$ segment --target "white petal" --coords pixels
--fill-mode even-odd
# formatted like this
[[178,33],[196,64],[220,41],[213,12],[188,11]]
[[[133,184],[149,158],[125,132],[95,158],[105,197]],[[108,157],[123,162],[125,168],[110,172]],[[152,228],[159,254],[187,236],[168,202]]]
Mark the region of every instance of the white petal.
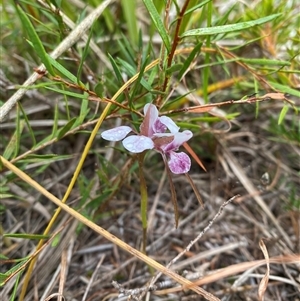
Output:
[[172,119],[166,116],[163,116],[159,117],[160,122],[164,124],[169,130],[172,133],[177,133],[179,131],[180,127],[178,127]]
[[155,105],[151,104],[152,103],[147,103],[144,107],[144,115],[146,115],[149,108],[152,112],[152,114],[159,116],[158,115],[158,111]]
[[133,131],[132,130],[129,126],[120,126],[109,130],[107,130],[101,133],[101,137],[106,140],[111,141],[119,141],[125,138],[129,132]]
[[170,159],[168,162],[168,165],[172,173],[177,174],[182,174],[187,173],[190,169],[191,165],[191,161],[188,155],[182,152],[178,153],[172,152],[169,153]]
[[154,143],[151,138],[145,136],[139,135],[134,135],[126,138],[122,142],[124,147],[129,151],[133,153],[140,153],[148,149],[153,149],[154,147]]

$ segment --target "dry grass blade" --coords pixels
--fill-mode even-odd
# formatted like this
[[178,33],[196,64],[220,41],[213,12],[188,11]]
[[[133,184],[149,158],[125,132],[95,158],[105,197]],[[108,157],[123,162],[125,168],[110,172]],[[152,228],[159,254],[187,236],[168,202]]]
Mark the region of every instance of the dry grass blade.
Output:
[[[199,233],[195,239],[191,241],[187,247],[174,258],[172,260],[167,266],[167,268],[169,268],[175,263],[185,254],[189,251],[196,242],[200,240],[200,239],[212,226],[215,221],[219,218],[223,211],[226,206],[234,200],[237,196],[235,196],[233,197],[222,204],[217,213],[214,217],[204,229],[201,233]],[[161,275],[161,273],[159,273],[152,279],[149,286],[153,286],[154,284],[158,279]]]
[[267,289],[270,273],[270,268],[269,255],[266,247],[263,241],[264,240],[260,240],[259,244],[262,251],[264,255],[266,263],[266,268],[267,268],[266,272],[259,285],[258,293],[259,301],[264,301],[264,297],[266,289]]
[[95,279],[99,269],[103,262],[105,256],[103,254],[100,259],[97,265],[95,270],[94,270],[89,282],[87,286],[84,294],[82,298],[82,301],[85,301],[87,298],[88,293],[90,288],[92,284]]
[[93,230],[124,250],[128,252],[137,258],[141,260],[155,269],[166,275],[170,277],[177,282],[183,285],[191,285],[191,290],[201,295],[210,301],[221,301],[216,297],[210,293],[199,287],[192,286],[192,282],[181,276],[169,269],[160,264],[156,261],[137,250],[125,243],[120,239],[116,237],[104,229],[92,222],[73,209],[67,205],[63,203],[57,198],[46,190],[35,181],[23,172],[1,156],[0,157],[2,163],[5,167],[9,169],[31,186],[37,190],[45,196],[63,210],[67,212],[77,220],[81,222]]
[[[200,285],[202,286],[209,283],[213,283],[219,280],[230,276],[235,275],[248,269],[257,268],[265,264],[266,264],[266,260],[258,260],[250,262],[240,263],[233,265],[227,267],[214,272],[212,274],[205,276],[200,279],[193,282],[194,286]],[[298,264],[300,261],[300,254],[295,254],[293,255],[289,255],[281,256],[270,258],[269,262],[275,264]],[[181,289],[190,288],[188,287],[180,287],[169,289],[166,293],[170,293],[183,290]],[[294,285],[299,287],[299,285],[294,281]]]
[[266,214],[270,219],[278,230],[284,239],[287,245],[292,249],[293,245],[289,237],[282,227],[280,225],[277,220],[263,200],[260,196],[257,190],[249,179],[246,175],[243,169],[239,163],[235,158],[228,148],[227,148],[221,140],[219,140],[220,144],[222,145],[223,155],[227,162],[233,172],[244,186],[245,188],[248,192],[255,200],[261,208]]

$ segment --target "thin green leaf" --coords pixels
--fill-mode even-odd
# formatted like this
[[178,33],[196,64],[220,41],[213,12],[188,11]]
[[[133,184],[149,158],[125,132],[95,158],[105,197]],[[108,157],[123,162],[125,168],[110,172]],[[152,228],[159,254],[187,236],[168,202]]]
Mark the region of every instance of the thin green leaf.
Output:
[[43,139],[34,146],[37,148],[44,144],[49,142],[49,141],[53,139],[52,135],[51,135],[47,136],[47,137]]
[[118,81],[120,84],[124,84],[122,83],[124,82],[120,71],[115,61],[111,55],[109,53],[108,56],[112,65],[114,71]]
[[33,143],[34,146],[36,143],[35,135],[33,130],[31,126],[27,115],[23,108],[22,104],[20,103],[22,102],[18,102],[18,108],[19,106],[21,113],[22,111],[22,117],[23,117],[27,127],[27,129],[32,139]]
[[143,167],[143,163],[145,155],[145,152],[138,154],[139,175],[140,184],[141,204],[141,214],[143,233],[143,248],[144,254],[146,251],[147,231],[147,218],[148,198],[147,187],[144,175]]
[[[125,61],[119,58],[118,57],[118,62],[124,67],[126,71],[130,76],[134,76],[137,72],[134,68],[134,67],[129,64]],[[149,86],[147,82],[142,77],[141,79],[141,83],[147,91],[150,91],[152,89],[151,86]]]
[[201,51],[202,43],[201,41],[200,43],[198,43],[189,55],[185,61],[181,69],[178,74],[179,82],[181,81],[182,77],[190,66],[191,66],[191,63],[194,59],[197,54]]
[[152,86],[153,83],[159,71],[159,67],[157,66],[152,69],[148,78],[148,85]]
[[0,273],[0,288],[2,285],[3,287],[6,281],[9,276],[9,275],[5,273],[4,275],[4,273]]
[[283,93],[287,93],[291,95],[293,95],[299,98],[300,98],[300,91],[297,90],[290,87],[289,86],[280,84],[275,82],[269,82],[271,81],[267,82],[275,89],[276,89]]
[[16,143],[14,151],[14,153],[13,157],[16,157],[18,154],[20,148],[21,134],[23,131],[24,125],[24,121],[21,122],[20,115],[20,108],[18,104],[17,106],[17,111],[16,128]]
[[15,131],[9,142],[4,151],[3,156],[5,159],[10,160],[12,157],[13,152],[14,154],[13,158],[14,157],[17,155],[19,149],[20,137],[21,134],[24,128],[25,123],[24,121],[20,122],[17,121],[17,126]]
[[136,45],[138,40],[138,29],[137,24],[138,24],[136,16],[136,0],[127,0],[125,1],[121,1],[122,9],[123,9],[124,17],[125,18],[128,31],[129,35],[132,45]]
[[182,69],[183,64],[181,63],[176,64],[170,65],[172,66],[166,69],[166,74],[172,75],[174,73]]
[[[259,91],[257,90],[259,90],[258,83],[258,82],[255,78],[254,81],[254,90],[257,95]],[[255,117],[258,118],[259,112],[260,103],[258,102],[256,102],[256,108]]]
[[[55,68],[68,79],[72,82],[72,83],[77,84],[77,77],[74,75],[59,63],[54,59],[50,56],[48,54],[48,58],[52,66]],[[79,83],[81,84],[79,85],[84,86],[82,82]]]
[[143,0],[144,3],[156,28],[159,34],[160,35],[165,46],[169,53],[171,47],[170,44],[169,36],[166,30],[159,14],[156,9],[155,5],[154,5],[152,0]]
[[56,247],[60,241],[61,237],[61,234],[59,233],[56,235],[55,236],[52,241],[51,244],[52,247]]
[[[89,102],[87,99],[83,99],[81,105],[80,113],[75,123],[74,122],[74,127],[78,126],[82,124],[89,111],[89,110],[88,106]],[[87,97],[86,93],[85,96]]]
[[51,154],[43,155],[31,154],[27,156],[26,157],[26,163],[42,163],[40,162],[48,163],[71,159],[73,158],[73,155],[63,155]]
[[30,234],[18,233],[7,233],[3,235],[4,237],[19,238],[30,239],[34,240],[47,239],[49,238],[49,235]]
[[[213,1],[211,0],[206,0],[202,2],[201,2],[187,10],[184,14],[185,17],[187,15],[202,7],[209,2]],[[195,2],[197,2],[196,0]]]
[[17,3],[16,7],[21,21],[25,29],[34,48],[34,49],[49,73],[53,76],[55,75],[54,71],[50,62],[49,61],[48,57],[49,57],[46,52],[43,45],[32,24],[27,15]]
[[200,28],[187,31],[181,35],[181,38],[183,38],[191,36],[204,36],[211,35],[228,33],[238,31],[244,30],[251,27],[263,24],[272,20],[276,18],[282,14],[280,12],[279,14],[275,14],[262,18],[256,20],[238,23],[234,24],[219,26],[203,28]]
[[[199,0],[190,0],[187,9],[184,14],[182,22],[180,28],[179,35],[181,35],[187,28],[192,20],[192,16],[190,16],[188,15],[199,9],[209,2],[213,1],[211,0],[207,0],[200,3],[199,2],[198,4]],[[178,21],[178,18],[176,18],[170,25],[170,27],[176,22]],[[201,24],[201,22],[198,23]],[[196,12],[195,14],[197,14]]]
[[74,97],[74,98],[85,99],[87,98],[87,95],[85,94],[81,94],[73,92],[67,91],[61,89],[48,87],[44,87],[49,90],[54,91],[61,94]]
[[[110,33],[113,33],[118,23],[116,22],[115,21],[115,14],[113,10],[105,9],[102,14],[102,16],[108,29]],[[102,27],[102,22],[101,25]]]
[[14,286],[13,288],[13,292],[12,290],[11,295],[9,301],[14,301],[16,299],[18,286],[19,286],[20,277],[21,277],[23,271],[19,272],[15,280]]
[[120,48],[120,52],[124,58],[128,63],[132,65],[136,65],[136,51],[134,50],[132,45],[128,39],[125,35],[121,33],[121,35],[122,39],[117,40],[118,44],[118,45]]
[[[204,64],[206,65],[203,70],[202,75],[202,84],[203,98],[205,103],[208,103],[208,93],[209,79],[211,74],[211,68],[207,66],[210,63],[211,59],[211,54],[208,52],[205,53]],[[213,9],[212,2],[209,2],[206,7],[206,12],[207,18],[206,22],[207,28],[211,28],[212,24],[212,11]],[[205,44],[206,47],[209,48],[211,47],[211,37],[207,36]]]
[[22,271],[23,270],[24,270],[26,262],[28,261],[28,258],[24,259],[26,260],[23,259],[9,270],[4,273],[0,273],[0,286],[3,286],[5,283],[8,277],[9,277],[14,273],[20,268],[23,267]]
[[63,128],[58,131],[57,139],[61,139],[72,127],[76,121],[76,117],[75,117],[69,121]]
[[58,105],[57,101],[56,101],[54,109],[54,117],[53,121],[52,136],[53,138],[57,136],[58,126],[58,122],[59,114]]
[[93,24],[91,28],[89,33],[87,42],[86,43],[83,52],[78,69],[77,76],[77,82],[80,86],[82,84],[80,80],[82,71],[83,65],[86,59],[88,54],[90,41],[93,33],[93,30],[95,23],[94,21]]
[[258,59],[244,58],[240,58],[236,61],[241,61],[249,64],[253,64],[267,66],[289,66],[292,64],[288,61],[275,60],[269,59]]
[[97,95],[98,96],[101,98],[103,98],[104,94],[104,86],[102,82],[98,82],[94,88],[94,91]]
[[144,73],[144,71],[146,67],[147,66],[149,61],[149,57],[146,57],[145,61],[143,63],[139,72],[139,75],[136,81],[135,82],[134,87],[132,89],[131,95],[131,99],[133,99],[136,94],[138,90],[138,86],[139,88],[140,86],[141,81],[143,81],[143,86],[149,88],[150,88],[150,89],[146,89],[149,91],[151,90],[151,88],[151,86],[143,79]]
[[290,105],[284,105],[280,113],[278,120],[278,125],[280,125],[283,121],[290,107]]
[[[0,199],[9,198],[14,198],[15,200],[16,196],[14,194],[0,193]],[[1,188],[2,190],[2,187]]]

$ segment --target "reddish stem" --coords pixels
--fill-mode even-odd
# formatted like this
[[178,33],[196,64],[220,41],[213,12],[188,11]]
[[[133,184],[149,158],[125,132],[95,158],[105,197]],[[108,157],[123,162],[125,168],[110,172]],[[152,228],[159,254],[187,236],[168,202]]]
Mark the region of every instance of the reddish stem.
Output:
[[[184,14],[188,6],[190,0],[186,0],[179,14],[176,26],[174,37],[171,50],[168,56],[167,67],[168,69],[171,65],[174,57],[175,52],[180,40],[179,35],[180,28]],[[162,91],[165,92],[167,88],[168,83],[170,78],[170,75],[166,75],[163,85]],[[160,103],[161,96],[160,96],[157,102],[158,105],[160,105],[159,101]]]

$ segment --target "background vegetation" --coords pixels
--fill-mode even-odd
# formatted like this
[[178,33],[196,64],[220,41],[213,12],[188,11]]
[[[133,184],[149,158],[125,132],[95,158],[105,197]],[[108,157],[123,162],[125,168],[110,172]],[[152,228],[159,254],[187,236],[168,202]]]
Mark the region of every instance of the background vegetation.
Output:
[[[1,169],[1,296],[2,300],[128,300],[280,300],[295,300],[299,294],[300,125],[298,111],[300,106],[299,53],[299,6],[296,1],[245,1],[147,0],[99,1],[20,0],[1,2],[1,67],[0,71]],[[154,151],[147,152],[143,167],[145,182],[141,178],[137,157],[125,150],[120,142],[107,142],[100,137],[101,132],[119,125],[129,125],[137,130],[143,119],[143,108],[146,103],[155,103],[161,114],[171,117],[182,129],[193,131],[193,137],[188,143],[193,165],[188,176],[167,174],[162,158]],[[146,196],[140,193],[143,183],[147,185],[147,229],[143,228],[140,207]],[[174,209],[170,179],[176,190],[178,210]],[[199,205],[197,191],[201,194],[204,208]],[[178,227],[174,227],[174,218],[178,212]],[[146,238],[146,252],[141,252]]]

